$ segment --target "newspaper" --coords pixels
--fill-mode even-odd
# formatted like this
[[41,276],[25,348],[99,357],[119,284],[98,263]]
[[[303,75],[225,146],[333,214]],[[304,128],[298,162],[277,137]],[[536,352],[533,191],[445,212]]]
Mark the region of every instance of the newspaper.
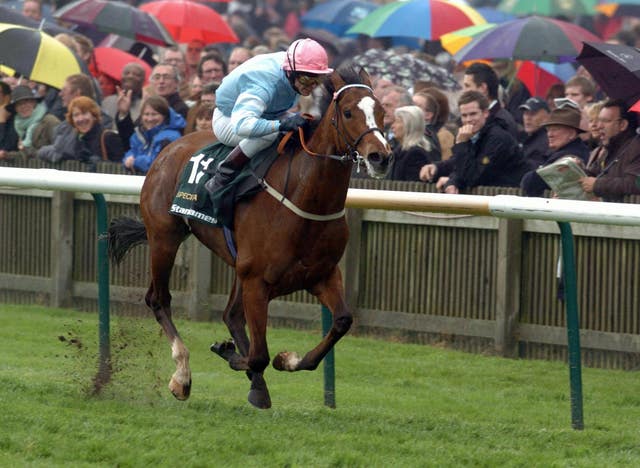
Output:
[[574,157],[568,156],[560,159],[548,165],[536,170],[537,174],[544,180],[558,197],[562,199],[587,200],[592,200],[593,196],[585,192],[582,188],[579,179],[587,176],[580,162],[576,161]]

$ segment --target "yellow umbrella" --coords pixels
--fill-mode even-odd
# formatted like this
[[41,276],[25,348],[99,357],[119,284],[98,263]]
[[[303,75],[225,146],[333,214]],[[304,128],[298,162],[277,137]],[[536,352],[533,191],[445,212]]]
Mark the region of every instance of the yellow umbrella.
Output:
[[440,40],[443,48],[448,52],[453,55],[459,50],[467,44],[474,38],[488,30],[493,28],[497,25],[493,23],[487,23],[475,25],[447,33],[440,37]]
[[78,59],[69,48],[43,31],[11,24],[0,23],[0,66],[8,68],[36,82],[47,84],[61,90],[66,78],[70,75],[82,72]]

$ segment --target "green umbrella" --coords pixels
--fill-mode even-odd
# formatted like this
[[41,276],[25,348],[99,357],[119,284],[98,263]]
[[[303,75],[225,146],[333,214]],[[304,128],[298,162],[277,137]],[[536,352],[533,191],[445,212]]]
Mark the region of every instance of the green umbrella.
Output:
[[573,17],[580,15],[592,15],[596,13],[594,5],[598,4],[598,0],[502,0],[498,7],[499,10],[519,16],[537,15],[550,17],[563,15]]

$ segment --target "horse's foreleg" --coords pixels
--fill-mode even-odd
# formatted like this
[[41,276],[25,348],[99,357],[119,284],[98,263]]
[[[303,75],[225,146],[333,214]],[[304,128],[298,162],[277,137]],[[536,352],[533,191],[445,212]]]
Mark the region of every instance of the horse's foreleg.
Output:
[[268,294],[264,282],[260,279],[253,279],[245,282],[242,286],[242,300],[244,304],[245,318],[249,329],[250,341],[248,354],[246,359],[251,373],[251,388],[247,400],[253,405],[262,409],[271,408],[270,395],[262,373],[270,361],[266,339],[266,333],[268,309]]
[[150,238],[151,258],[151,266],[152,282],[146,296],[146,303],[152,310],[157,320],[161,326],[171,345],[172,357],[176,365],[176,370],[170,379],[169,388],[173,395],[180,400],[185,400],[189,397],[191,388],[191,372],[189,364],[189,352],[179,335],[171,316],[171,296],[169,290],[169,279],[180,242],[154,242]]
[[332,348],[350,328],[353,320],[352,315],[346,304],[340,270],[336,267],[330,276],[324,281],[317,284],[310,292],[314,295],[332,312],[333,322],[331,329],[319,344],[301,359],[296,352],[281,352],[273,359],[273,367],[282,371],[314,370]]

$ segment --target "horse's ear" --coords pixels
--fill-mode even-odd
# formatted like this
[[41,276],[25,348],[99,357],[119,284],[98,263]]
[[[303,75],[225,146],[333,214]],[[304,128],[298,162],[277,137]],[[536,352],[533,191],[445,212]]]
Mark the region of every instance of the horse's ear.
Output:
[[334,90],[337,90],[341,88],[346,84],[345,82],[340,75],[340,74],[334,71],[330,76],[330,80],[334,88]]
[[360,78],[362,81],[362,83],[366,85],[371,87],[372,85],[369,74],[366,71],[363,67],[361,67],[358,73]]

